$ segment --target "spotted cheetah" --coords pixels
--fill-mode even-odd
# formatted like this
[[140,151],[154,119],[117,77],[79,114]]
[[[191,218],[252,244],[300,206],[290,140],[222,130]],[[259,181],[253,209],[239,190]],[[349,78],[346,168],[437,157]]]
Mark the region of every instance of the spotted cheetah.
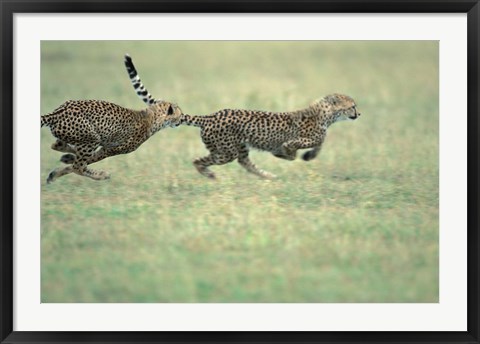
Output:
[[88,165],[115,155],[129,153],[134,151],[151,136],[163,128],[169,126],[174,127],[180,124],[182,112],[178,106],[169,102],[158,100],[151,102],[147,108],[139,111],[128,109],[106,101],[98,100],[69,100],[52,112],[41,117],[41,126],[49,127],[53,136],[57,138],[56,142],[50,147],[54,150],[67,153],[62,156],[60,161],[69,165],[65,167],[52,170],[47,177],[47,184],[71,172],[97,180],[109,179],[110,175],[104,171],[90,169]]
[[[215,174],[208,168],[213,165],[222,165],[236,160],[248,171],[263,178],[274,178],[276,176],[259,168],[249,159],[249,149],[253,148],[270,152],[276,157],[287,160],[295,160],[298,149],[310,149],[301,156],[306,161],[310,161],[317,156],[326,137],[327,128],[333,123],[344,120],[355,120],[360,116],[354,100],[350,96],[339,94],[330,94],[314,102],[304,109],[288,112],[275,112],[237,109],[226,109],[218,111],[209,115],[199,116],[183,114],[180,123],[201,128],[201,139],[211,154],[195,159],[193,163],[199,173],[209,178],[215,178]],[[152,102],[153,98],[141,82],[131,59],[127,57],[125,64],[135,89],[144,102],[148,103]]]

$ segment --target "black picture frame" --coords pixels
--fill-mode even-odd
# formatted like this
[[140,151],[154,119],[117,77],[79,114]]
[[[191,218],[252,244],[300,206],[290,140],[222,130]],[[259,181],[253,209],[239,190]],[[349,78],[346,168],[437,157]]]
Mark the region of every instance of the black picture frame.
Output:
[[[218,1],[214,0],[186,1],[179,0],[107,1],[94,1],[40,0],[36,1],[0,0],[2,35],[0,44],[1,54],[1,81],[0,100],[2,111],[0,118],[1,140],[0,160],[2,164],[1,193],[0,268],[1,279],[0,288],[0,343],[35,343],[39,342],[58,343],[82,342],[99,343],[159,343],[182,342],[317,342],[354,343],[358,342],[453,343],[479,343],[479,249],[480,245],[478,231],[479,157],[479,58],[480,6],[479,1],[449,0],[398,1],[308,0],[287,1],[277,0],[248,0]],[[13,17],[15,13],[110,13],[184,12],[195,13],[245,13],[249,12],[268,13],[301,13],[305,12],[344,13],[467,13],[468,75],[468,258],[468,312],[467,316],[468,328],[466,332],[27,332],[13,331],[13,201],[14,197],[13,184],[13,119]]]

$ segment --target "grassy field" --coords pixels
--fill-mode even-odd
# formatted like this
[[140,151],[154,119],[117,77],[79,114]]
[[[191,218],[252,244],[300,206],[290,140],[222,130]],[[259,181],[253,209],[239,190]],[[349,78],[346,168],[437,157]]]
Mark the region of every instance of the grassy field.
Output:
[[251,159],[262,168],[278,176],[277,180],[262,180],[248,173],[235,162],[212,168],[219,180],[211,181],[197,173],[190,161],[207,153],[200,140],[198,127],[182,127],[160,131],[133,153],[107,159],[92,166],[112,173],[111,180],[98,182],[72,174],[46,185],[45,180],[50,170],[60,165],[60,153],[49,149],[54,139],[47,128],[41,129],[41,302],[438,302],[438,229],[439,225],[438,142],[438,42],[428,42],[46,42],[42,44],[41,85],[41,114],[47,113],[68,99],[103,99],[128,107],[139,109],[144,107],[133,91],[123,65],[123,53],[130,53],[144,82],[155,97],[177,102],[186,114],[207,114],[223,108],[243,108],[282,111],[298,109],[327,94],[336,92],[348,94],[355,99],[362,116],[358,121],[336,123],[331,127],[320,157],[310,162],[280,160],[265,152],[252,152]]

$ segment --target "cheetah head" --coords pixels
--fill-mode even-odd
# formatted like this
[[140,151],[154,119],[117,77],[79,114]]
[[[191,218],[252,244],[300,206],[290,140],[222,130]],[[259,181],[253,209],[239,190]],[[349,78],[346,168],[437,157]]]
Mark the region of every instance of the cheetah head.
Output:
[[356,104],[354,100],[350,97],[345,95],[339,94],[332,94],[323,98],[329,111],[328,112],[333,115],[333,122],[345,120],[353,120],[357,119],[360,115],[356,108]]
[[153,116],[154,126],[159,130],[168,126],[172,127],[176,127],[180,125],[183,113],[179,106],[175,104],[165,101],[159,100],[154,103],[148,107],[148,111],[150,111]]
[[356,104],[354,100],[350,97],[345,95],[339,94],[332,94],[326,96],[315,102],[311,104],[311,108],[313,108],[315,113],[323,118],[327,126],[333,123],[338,121],[349,120],[353,120],[357,119],[360,115],[356,108]]

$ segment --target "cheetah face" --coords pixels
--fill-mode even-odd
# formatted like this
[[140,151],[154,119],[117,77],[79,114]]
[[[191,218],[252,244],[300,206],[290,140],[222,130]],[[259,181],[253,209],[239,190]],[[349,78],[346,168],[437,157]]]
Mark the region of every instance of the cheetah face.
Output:
[[175,104],[171,104],[168,108],[167,113],[167,118],[169,122],[171,127],[175,127],[180,126],[183,115],[183,113],[179,106]]
[[153,111],[156,124],[157,128],[163,128],[168,126],[172,127],[176,127],[180,125],[183,113],[179,106],[175,104],[169,102],[163,101],[157,101],[148,108]]
[[330,105],[332,111],[335,115],[335,121],[349,120],[353,120],[357,119],[360,115],[356,108],[356,105],[353,99],[348,96],[339,94],[334,94],[326,97],[326,99]]
[[336,121],[347,120],[354,120],[358,118],[361,114],[357,111],[356,106],[357,105],[354,105],[350,107],[349,108],[340,110],[338,113],[339,114]]

